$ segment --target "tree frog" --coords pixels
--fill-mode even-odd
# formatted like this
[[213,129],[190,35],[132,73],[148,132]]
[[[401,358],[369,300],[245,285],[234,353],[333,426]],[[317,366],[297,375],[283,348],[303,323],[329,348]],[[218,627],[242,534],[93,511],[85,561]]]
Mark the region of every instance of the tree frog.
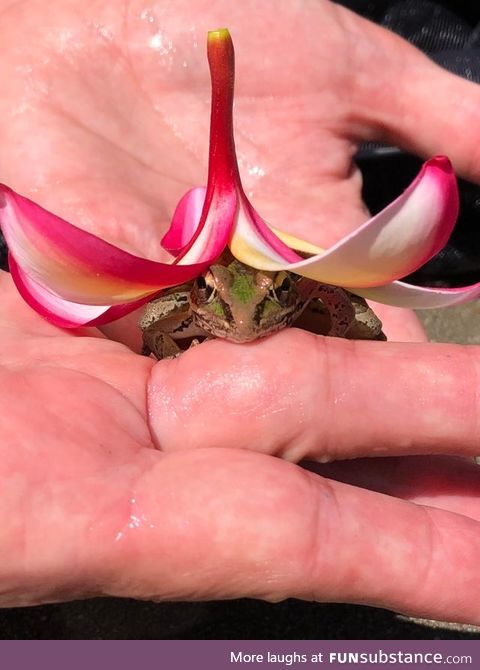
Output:
[[295,323],[321,334],[352,339],[385,339],[380,321],[363,299],[338,287],[322,284],[286,271],[272,272],[259,271],[243,264],[226,253],[193,282],[168,289],[148,304],[138,324],[143,332],[143,354],[153,354],[159,360],[176,356],[186,349],[204,340],[219,337],[239,343],[249,342],[276,332]]

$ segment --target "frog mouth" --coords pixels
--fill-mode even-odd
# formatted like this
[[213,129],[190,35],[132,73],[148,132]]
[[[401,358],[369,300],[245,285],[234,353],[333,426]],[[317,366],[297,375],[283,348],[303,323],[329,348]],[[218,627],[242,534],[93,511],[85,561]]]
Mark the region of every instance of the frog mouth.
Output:
[[[280,315],[277,319],[273,318],[269,320],[268,325],[258,322],[254,319],[248,327],[232,318],[218,318],[214,319],[209,315],[204,315],[197,312],[193,312],[193,319],[197,327],[205,331],[206,335],[238,343],[243,343],[252,342],[280,331],[290,326],[300,314],[304,307],[304,303],[299,303],[286,315]],[[231,317],[231,311],[226,304],[225,307]]]
[[275,324],[267,332],[260,329],[256,331],[243,332],[227,324],[213,324],[204,320],[200,317],[195,319],[196,324],[206,332],[206,337],[210,336],[221,339],[240,344],[248,343],[269,336],[285,328],[290,324],[281,322]]

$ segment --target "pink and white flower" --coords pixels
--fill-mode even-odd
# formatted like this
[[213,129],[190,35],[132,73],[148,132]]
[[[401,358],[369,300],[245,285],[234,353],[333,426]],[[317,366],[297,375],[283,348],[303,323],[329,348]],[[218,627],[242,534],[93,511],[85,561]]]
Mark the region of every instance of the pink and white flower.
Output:
[[4,185],[0,185],[0,225],[9,248],[11,273],[20,293],[31,306],[50,321],[64,328],[107,323],[134,310],[164,289],[193,279],[217,259],[227,245],[240,261],[262,270],[289,270],[323,283],[340,286],[368,298],[394,305],[423,308],[444,306],[471,300],[480,295],[480,284],[454,289],[443,289],[412,286],[397,280],[416,270],[441,250],[449,238],[458,214],[458,194],[455,176],[448,158],[438,156],[426,162],[417,177],[404,193],[382,211],[326,250],[267,225],[249,202],[243,189],[235,152],[232,115],[234,80],[234,53],[229,31],[222,29],[208,33],[208,53],[212,85],[212,103],[208,178],[206,187],[193,188],[179,201],[168,231],[161,242],[175,257],[171,263],[161,263],[129,253],[65,221]]

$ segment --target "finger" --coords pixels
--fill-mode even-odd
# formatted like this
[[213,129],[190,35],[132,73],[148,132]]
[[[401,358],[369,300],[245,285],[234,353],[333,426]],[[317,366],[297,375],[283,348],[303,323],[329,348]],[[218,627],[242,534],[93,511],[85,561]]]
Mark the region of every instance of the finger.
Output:
[[[440,154],[448,155],[461,175],[472,180],[480,180],[479,146],[480,142],[480,86],[450,73],[438,66],[417,49],[395,34],[365,20],[343,8],[338,8],[338,16],[350,38],[349,43],[354,46],[350,54],[352,65],[352,108],[354,112],[353,124],[357,126],[358,135],[364,139],[373,136],[377,139],[385,139],[424,157]],[[358,75],[369,72],[367,77]]]
[[[1,603],[3,607],[92,595],[110,595],[169,600],[256,597],[275,601],[290,597],[320,600],[364,603],[431,618],[480,623],[478,565],[480,546],[480,524],[462,516],[423,507],[321,478],[290,463],[245,451],[209,449],[165,455],[144,449],[130,465],[114,469],[108,478],[99,471],[79,480],[75,489],[67,478],[32,488],[22,507],[33,515],[22,517],[22,527],[9,515],[3,542],[5,559],[0,569]],[[5,490],[7,504],[12,486]]]
[[327,464],[305,463],[305,467],[318,474],[339,481],[413,502],[454,512],[480,521],[480,468],[472,458],[443,456],[417,456],[339,461]]
[[166,451],[206,446],[250,448],[296,460],[312,458],[325,461],[371,455],[399,455],[428,453],[477,454],[479,447],[478,396],[478,348],[455,345],[411,343],[356,342],[316,336],[293,328],[266,339],[240,346],[222,341],[206,342],[172,361],[164,361],[153,366],[147,393],[151,431],[160,448]]
[[419,616],[480,623],[479,603],[478,554],[480,547],[480,524],[462,516],[427,508],[317,477],[281,460],[241,451],[207,449],[196,452],[171,454],[161,459],[153,452],[143,476],[136,480],[131,504],[125,508],[121,527],[114,529],[116,539],[114,557],[108,566],[108,594],[160,599],[197,599],[257,597],[275,601],[290,597],[328,601],[366,603]]

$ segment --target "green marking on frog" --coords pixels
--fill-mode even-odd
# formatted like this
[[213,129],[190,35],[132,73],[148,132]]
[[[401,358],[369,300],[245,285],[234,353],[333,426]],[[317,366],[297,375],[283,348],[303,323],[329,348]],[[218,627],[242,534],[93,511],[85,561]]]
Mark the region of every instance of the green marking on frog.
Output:
[[256,292],[256,286],[254,281],[254,277],[252,273],[243,271],[239,264],[234,262],[229,265],[228,268],[232,277],[232,282],[230,289],[232,296],[241,303],[246,304],[251,301]]
[[268,300],[263,303],[263,317],[266,318],[273,314],[275,314],[278,310],[278,305],[274,302],[272,300]]
[[209,306],[209,311],[210,311],[217,316],[221,318],[223,318],[226,316],[224,307],[223,306],[219,301],[213,301]]

